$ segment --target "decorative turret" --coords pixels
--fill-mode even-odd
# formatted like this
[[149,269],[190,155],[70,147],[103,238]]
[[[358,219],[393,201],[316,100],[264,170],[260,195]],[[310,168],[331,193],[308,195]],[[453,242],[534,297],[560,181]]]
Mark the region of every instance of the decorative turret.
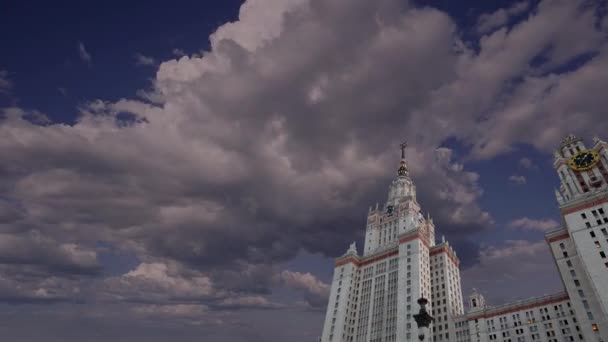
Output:
[[480,294],[476,288],[473,288],[473,292],[469,297],[470,312],[472,312],[484,309],[486,305],[484,295]]
[[353,242],[349,247],[349,248],[345,254],[346,255],[358,255],[358,254],[356,246],[356,242]]

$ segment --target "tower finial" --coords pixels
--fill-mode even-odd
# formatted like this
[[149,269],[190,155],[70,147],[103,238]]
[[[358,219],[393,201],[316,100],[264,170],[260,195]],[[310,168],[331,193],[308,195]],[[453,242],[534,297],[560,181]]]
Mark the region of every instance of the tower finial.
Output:
[[405,159],[405,148],[406,148],[408,144],[407,145],[407,141],[405,141],[399,145],[401,150],[401,158],[404,159]]
[[400,177],[404,177],[407,176],[408,172],[407,167],[405,161],[405,149],[407,146],[408,145],[407,142],[404,142],[399,145],[401,149],[401,157],[400,166],[398,170],[398,174]]

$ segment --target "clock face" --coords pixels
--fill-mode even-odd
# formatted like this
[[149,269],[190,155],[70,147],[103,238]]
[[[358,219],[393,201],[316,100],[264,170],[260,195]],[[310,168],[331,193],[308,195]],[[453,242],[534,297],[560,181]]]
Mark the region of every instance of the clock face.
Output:
[[394,208],[392,205],[388,205],[390,206],[387,206],[387,215],[390,216],[393,214]]
[[582,171],[587,170],[593,167],[599,160],[599,156],[597,152],[592,150],[588,150],[579,152],[570,159],[568,165],[573,169],[578,171]]

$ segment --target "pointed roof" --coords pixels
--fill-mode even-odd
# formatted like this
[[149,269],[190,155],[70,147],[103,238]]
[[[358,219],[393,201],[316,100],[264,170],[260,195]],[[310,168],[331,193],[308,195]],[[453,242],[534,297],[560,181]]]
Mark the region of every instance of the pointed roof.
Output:
[[407,142],[403,142],[400,146],[401,150],[401,158],[400,165],[398,169],[398,176],[401,177],[407,177],[409,173],[408,170],[405,160],[405,149],[407,146]]

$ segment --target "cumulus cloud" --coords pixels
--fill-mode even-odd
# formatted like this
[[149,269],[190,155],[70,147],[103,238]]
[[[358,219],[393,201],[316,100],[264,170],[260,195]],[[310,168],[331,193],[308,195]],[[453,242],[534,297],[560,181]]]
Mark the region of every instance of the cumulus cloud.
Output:
[[521,175],[512,175],[508,178],[510,182],[514,184],[521,185],[526,184],[527,179],[526,178],[525,176]]
[[[478,51],[472,51],[465,48],[458,65],[457,74],[453,81],[447,82],[434,92],[431,101],[420,111],[430,117],[438,117],[442,120],[426,120],[426,128],[438,134],[453,134],[471,149],[470,158],[486,159],[510,151],[513,144],[520,143],[530,144],[542,151],[550,152],[568,131],[573,131],[577,134],[602,130],[601,113],[596,109],[602,106],[603,97],[593,91],[583,94],[581,89],[599,89],[606,78],[603,66],[608,55],[603,44],[607,32],[594,23],[606,21],[605,17],[596,18],[594,6],[585,6],[583,1],[541,1],[527,19],[519,22],[510,29],[503,28],[480,38]],[[566,27],[561,23],[574,20],[573,24]],[[587,122],[596,122],[599,126],[591,127]],[[415,123],[421,125],[425,122],[421,120]],[[577,60],[587,62],[575,64]],[[450,116],[440,115],[449,112]]]
[[330,285],[321,281],[311,273],[306,273],[296,272],[285,270],[279,274],[280,280],[288,287],[303,291],[305,292],[307,305],[311,307],[315,307],[324,309],[328,298],[329,297]]
[[135,56],[135,61],[136,65],[141,66],[152,66],[156,64],[156,60],[152,57],[146,56],[142,54],[138,53],[136,53]]
[[106,279],[100,291],[107,299],[111,299],[124,301],[147,302],[159,304],[163,304],[169,302],[178,302],[182,301],[200,303],[206,299],[215,298],[223,296],[222,290],[215,289],[210,278],[199,273],[184,275],[180,274],[179,269],[170,269],[165,263],[142,263],[133,270],[121,276]]
[[[493,226],[493,218],[480,204],[484,192],[479,184],[480,174],[467,170],[467,160],[495,157],[520,142],[550,152],[565,132],[604,131],[601,108],[606,108],[607,54],[603,45],[605,20],[595,17],[593,6],[579,6],[579,1],[541,1],[527,19],[488,33],[472,44],[460,40],[459,29],[447,14],[431,8],[411,8],[396,0],[368,1],[274,1],[274,7],[263,1],[248,0],[241,8],[238,21],[220,26],[210,38],[210,51],[160,62],[152,88],[140,93],[146,99],[93,100],[79,107],[79,117],[73,125],[30,120],[37,112],[16,108],[4,109],[0,126],[0,189],[10,205],[0,211],[3,235],[30,247],[19,253],[8,249],[4,261],[8,266],[23,264],[59,281],[49,289],[81,288],[72,282],[65,269],[96,276],[95,244],[102,242],[133,253],[142,264],[126,274],[99,279],[90,287],[105,300],[132,303],[144,315],[182,314],[213,319],[218,311],[235,311],[242,306],[279,308],[270,296],[276,285],[302,292],[308,305],[322,307],[328,286],[311,274],[277,270],[271,266],[294,258],[301,250],[330,257],[341,254],[351,241],[362,238],[366,207],[385,200],[388,183],[395,177],[399,154],[397,146],[404,138],[412,142],[406,156],[424,211],[430,211],[439,231],[465,245],[469,236]],[[467,253],[458,253],[474,281],[504,280],[503,288],[514,291],[508,277],[488,278],[486,271],[505,269],[516,276],[527,269],[538,282],[547,255],[537,243],[517,242],[482,248],[468,242]],[[14,298],[31,297],[43,277],[26,278],[15,269],[5,270],[7,284],[22,279],[28,290]],[[462,159],[441,145],[452,138],[471,150]],[[91,56],[80,43],[81,59],[90,63]],[[73,292],[57,290],[58,298],[74,296]],[[521,267],[516,261],[524,254],[529,267]],[[32,231],[44,238],[35,240]]]
[[91,54],[87,51],[83,43],[81,42],[79,42],[78,48],[79,56],[82,61],[87,64],[89,64],[92,62],[92,58]]
[[458,239],[492,227],[495,222],[489,213],[481,208],[478,201],[483,194],[483,190],[477,182],[480,176],[478,173],[465,170],[463,163],[454,160],[452,150],[442,146],[431,153],[423,150],[413,151],[407,154],[412,158],[410,164],[417,190],[417,195],[425,211],[429,212],[440,233],[447,233],[452,238]]
[[[29,210],[32,221],[54,222],[67,232],[79,227],[73,236],[90,242],[96,237],[135,249],[138,253],[174,259],[199,269],[233,268],[239,271],[251,264],[266,264],[292,258],[301,250],[336,255],[335,245],[344,245],[361,233],[358,215],[370,202],[387,196],[377,186],[393,179],[399,154],[394,143],[410,130],[405,122],[395,124],[400,108],[419,104],[427,91],[441,84],[443,77],[435,66],[424,72],[417,66],[435,60],[440,69],[454,59],[451,45],[455,39],[455,27],[446,15],[430,8],[399,12],[400,4],[388,1],[379,4],[333,5],[322,3],[293,2],[276,7],[269,18],[257,16],[264,6],[254,1],[241,8],[242,20],[218,29],[212,39],[213,51],[203,57],[186,57],[161,63],[154,88],[164,103],[158,106],[127,99],[112,103],[97,100],[84,107],[75,126],[53,125],[42,127],[22,119],[26,112],[13,109],[1,127],[6,160],[20,167],[2,170],[16,185],[11,193]],[[487,221],[488,215],[478,208],[476,200],[481,191],[476,183],[477,176],[450,162],[447,155],[435,159],[434,146],[420,144],[417,158],[445,181],[441,191],[432,191],[432,181],[423,180],[427,171],[411,165],[421,193],[431,192],[426,202],[446,224],[467,225]],[[297,49],[291,36],[310,35],[308,53],[292,55]],[[328,33],[346,30],[362,39],[350,40]],[[307,93],[316,86],[324,94],[311,104]],[[374,131],[366,127],[371,112],[377,113]],[[342,94],[362,99],[360,105],[345,100]],[[378,12],[361,22],[360,13]],[[406,96],[394,89],[413,89]],[[338,14],[345,20],[337,22],[330,18]],[[261,26],[256,19],[274,24]],[[20,172],[25,169],[38,170],[34,173]]]
[[527,217],[516,219],[508,223],[507,227],[511,229],[517,229],[527,231],[539,231],[544,232],[559,228],[559,223],[552,219],[531,219]]

